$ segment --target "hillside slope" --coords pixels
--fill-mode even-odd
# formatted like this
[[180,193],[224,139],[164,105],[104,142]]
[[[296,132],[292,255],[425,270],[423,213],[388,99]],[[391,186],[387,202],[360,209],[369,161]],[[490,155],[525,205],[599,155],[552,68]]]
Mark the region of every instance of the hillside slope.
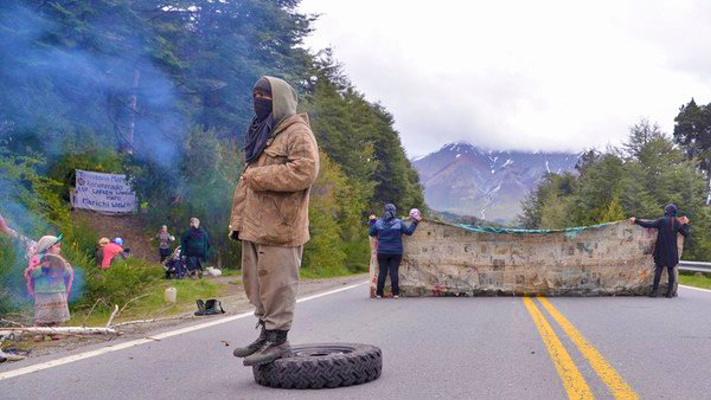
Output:
[[465,142],[445,144],[440,150],[413,160],[413,165],[417,169],[425,190],[425,196],[428,206],[436,210],[471,216],[507,224],[514,220],[521,210],[520,203],[530,191],[534,189],[546,172],[561,173],[574,170],[581,153],[559,153],[508,151],[486,151]]
[[[72,217],[76,220],[80,220],[85,222],[97,232],[99,238],[106,237],[112,240],[116,237],[120,237],[124,239],[125,247],[130,248],[134,257],[143,259],[153,262],[159,262],[159,258],[157,246],[152,242],[152,238],[157,232],[159,227],[155,227],[155,233],[151,234],[152,231],[141,214],[133,214],[116,216],[97,213],[76,209],[73,213]],[[171,229],[172,235],[176,234]]]

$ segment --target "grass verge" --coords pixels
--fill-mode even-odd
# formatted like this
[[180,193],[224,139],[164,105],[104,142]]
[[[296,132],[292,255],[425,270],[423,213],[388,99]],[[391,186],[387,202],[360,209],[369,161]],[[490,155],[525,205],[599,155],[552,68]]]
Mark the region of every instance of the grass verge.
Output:
[[[125,310],[115,319],[114,323],[134,320],[173,316],[196,308],[195,300],[219,297],[227,285],[217,284],[205,279],[197,280],[184,279],[171,281],[161,280],[157,281],[150,286],[143,295],[136,295],[137,299],[126,306]],[[66,326],[105,326],[112,312],[105,310],[91,312],[87,311],[73,313],[71,320],[65,323]],[[164,290],[171,286],[177,288],[177,301],[173,306],[164,301]],[[124,304],[119,304],[119,308],[124,307]]]
[[707,289],[711,289],[711,278],[707,275],[702,276],[692,275],[685,275],[679,274],[679,283],[685,285],[697,287]]

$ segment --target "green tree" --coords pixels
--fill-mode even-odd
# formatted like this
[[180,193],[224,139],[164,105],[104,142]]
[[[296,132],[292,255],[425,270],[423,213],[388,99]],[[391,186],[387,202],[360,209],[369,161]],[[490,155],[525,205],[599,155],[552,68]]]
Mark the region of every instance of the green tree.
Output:
[[630,129],[628,140],[619,148],[613,148],[606,154],[591,154],[578,170],[580,175],[548,175],[523,203],[523,212],[519,220],[523,226],[531,228],[554,228],[573,225],[580,226],[618,220],[631,216],[649,219],[660,217],[665,205],[672,202],[678,205],[684,214],[688,215],[694,225],[692,237],[686,242],[684,258],[709,259],[711,244],[706,233],[711,224],[709,207],[704,204],[706,185],[703,173],[698,169],[696,159],[686,160],[682,151],[674,146],[672,139],[661,132],[657,126],[643,120]]
[[613,200],[609,203],[607,207],[599,219],[600,223],[616,221],[621,220],[627,218],[626,214],[619,199],[614,197]]
[[[673,133],[674,140],[684,151],[687,159],[694,159],[698,160],[700,169],[705,172],[707,179],[711,176],[711,104],[698,106],[693,97],[688,104],[681,106],[678,114],[675,119],[675,125]],[[707,189],[711,194],[711,185]],[[708,205],[708,198],[706,202]]]

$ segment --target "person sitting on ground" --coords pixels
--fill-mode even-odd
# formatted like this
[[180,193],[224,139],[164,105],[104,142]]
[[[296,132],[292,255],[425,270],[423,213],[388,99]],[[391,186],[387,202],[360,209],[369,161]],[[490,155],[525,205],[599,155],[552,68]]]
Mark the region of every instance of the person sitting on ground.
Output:
[[674,268],[678,265],[679,259],[677,239],[680,232],[686,238],[690,233],[689,219],[685,216],[677,219],[678,207],[673,204],[668,204],[664,210],[664,217],[652,221],[642,220],[631,216],[630,221],[643,227],[648,228],[657,228],[658,234],[653,255],[655,263],[655,271],[653,284],[650,297],[658,297],[658,292],[662,271],[666,266],[668,277],[668,281],[666,297],[671,299],[674,295],[675,277]]
[[99,267],[101,267],[103,261],[104,255],[104,249],[103,251],[104,246],[105,246],[110,243],[109,239],[105,237],[102,237],[98,242],[95,253],[95,265]]
[[171,243],[175,241],[175,237],[169,234],[168,229],[166,225],[162,225],[160,230],[156,237],[159,241],[159,250],[160,262],[162,263],[171,255],[172,251],[171,247]]
[[407,225],[400,219],[396,218],[396,207],[392,204],[386,204],[384,214],[381,219],[376,219],[375,215],[371,215],[369,223],[370,225],[369,232],[370,236],[377,237],[378,243],[377,256],[379,271],[376,293],[378,299],[382,298],[384,290],[385,280],[388,273],[390,274],[393,297],[398,299],[399,295],[399,283],[398,268],[403,256],[402,233],[411,236],[414,232],[421,217],[418,210],[413,209],[410,214],[413,220],[411,225]]
[[123,258],[124,251],[123,247],[124,242],[122,238],[118,237],[114,239],[113,243],[106,244],[103,248],[103,257],[101,267],[102,271],[110,268],[113,260],[119,255],[119,258]]
[[[29,266],[25,270],[23,275],[25,279],[28,293],[34,300],[34,322],[38,326],[54,327],[70,319],[68,301],[73,280],[73,268],[61,256],[61,235],[57,237],[49,235],[42,237],[37,243],[37,253],[31,258]],[[38,341],[43,339],[43,335],[37,335],[34,340]],[[53,341],[60,338],[56,335],[50,335]]]
[[210,247],[209,237],[206,231],[200,227],[200,220],[193,217],[190,221],[190,225],[181,238],[181,250],[183,258],[186,260],[186,266],[191,277],[197,277],[202,278],[202,272],[203,270],[202,261],[207,258]]
[[182,259],[181,254],[181,247],[177,246],[170,257],[166,259],[163,263],[166,272],[165,279],[171,279],[172,277],[176,279],[180,279],[184,278],[187,272],[186,268],[185,263]]

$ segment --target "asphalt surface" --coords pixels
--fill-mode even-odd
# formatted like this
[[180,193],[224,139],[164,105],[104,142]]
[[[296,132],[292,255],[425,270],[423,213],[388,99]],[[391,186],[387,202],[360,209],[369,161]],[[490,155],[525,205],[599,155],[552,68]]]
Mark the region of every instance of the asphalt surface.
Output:
[[[291,344],[322,342],[361,342],[379,346],[383,351],[383,374],[377,381],[358,386],[315,391],[272,389],[259,386],[253,380],[251,368],[244,367],[231,354],[235,344],[251,342],[256,335],[253,318],[249,317],[39,371],[1,380],[2,373],[49,361],[52,357],[0,365],[0,399],[319,399],[323,398],[360,399],[565,399],[568,394],[530,312],[521,298],[409,298],[376,300],[367,298],[367,285],[355,288],[297,304],[297,319],[290,336]],[[681,287],[678,299],[628,298],[549,298],[550,302],[569,320],[641,399],[711,399],[711,293]],[[535,303],[553,329],[587,383],[596,399],[614,398],[612,393],[570,338],[537,299]],[[86,348],[73,353],[82,353],[92,349]]]

